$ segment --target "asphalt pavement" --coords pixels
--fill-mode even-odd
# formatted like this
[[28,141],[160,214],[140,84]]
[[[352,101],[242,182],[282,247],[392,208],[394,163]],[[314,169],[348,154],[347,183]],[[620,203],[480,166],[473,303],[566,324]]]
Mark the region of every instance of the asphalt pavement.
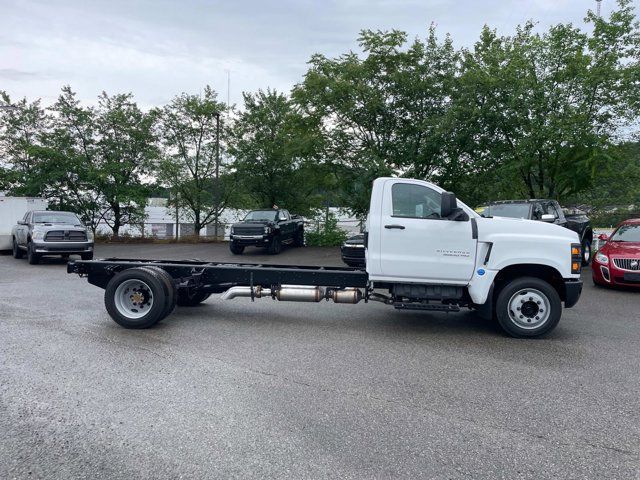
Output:
[[[179,309],[153,329],[138,331],[122,329],[109,318],[103,306],[103,291],[66,272],[62,260],[46,260],[38,267],[0,255],[0,477],[61,479],[302,478],[536,478],[640,479],[640,293],[593,288],[587,269],[583,296],[576,307],[565,311],[557,329],[544,339],[520,340],[504,336],[498,327],[469,312],[459,314],[401,311],[379,304],[352,305],[280,303],[267,299],[222,301],[215,295],[198,307]],[[97,257],[232,260],[226,245],[98,245]],[[288,249],[275,258],[249,248],[242,260],[263,263],[341,265],[338,249]]]

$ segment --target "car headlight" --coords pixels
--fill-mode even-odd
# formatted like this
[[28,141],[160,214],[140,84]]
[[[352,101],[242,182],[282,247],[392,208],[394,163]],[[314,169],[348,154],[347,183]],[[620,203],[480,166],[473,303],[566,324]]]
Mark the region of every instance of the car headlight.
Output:
[[595,259],[598,263],[605,264],[605,265],[609,263],[609,258],[605,255],[602,253],[598,252],[595,256]]
[[272,229],[270,228],[272,227],[266,226],[264,228],[264,233],[267,234],[271,233]]
[[234,233],[234,229],[232,226],[230,229],[230,235],[233,235]]
[[87,233],[87,237],[88,241],[94,242],[94,235],[92,231],[88,230]]
[[37,230],[33,231],[31,236],[32,240],[42,240],[44,237],[44,232],[42,231]]

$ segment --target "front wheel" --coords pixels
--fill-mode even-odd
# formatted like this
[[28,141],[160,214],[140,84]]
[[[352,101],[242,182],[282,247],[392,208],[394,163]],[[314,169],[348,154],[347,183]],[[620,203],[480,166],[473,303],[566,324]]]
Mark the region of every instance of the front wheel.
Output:
[[585,239],[582,244],[582,266],[587,266],[590,264],[591,258],[591,241]]
[[496,303],[496,316],[499,323],[506,333],[517,338],[542,336],[556,327],[560,319],[562,311],[562,306],[559,294],[549,283],[538,278],[530,277],[524,277],[513,280],[504,286],[498,295]]
[[19,247],[15,238],[13,238],[12,244],[12,248],[13,258],[18,259],[24,258],[23,257],[23,252]]
[[29,241],[27,245],[27,257],[28,263],[32,265],[36,265],[39,264],[41,256],[35,252],[35,247],[34,247],[32,242]]
[[268,248],[268,253],[273,255],[278,254],[279,254],[282,248],[282,244],[279,236],[275,236],[271,241]]
[[244,251],[244,246],[239,245],[232,241],[229,245],[231,253],[235,255],[241,255]]

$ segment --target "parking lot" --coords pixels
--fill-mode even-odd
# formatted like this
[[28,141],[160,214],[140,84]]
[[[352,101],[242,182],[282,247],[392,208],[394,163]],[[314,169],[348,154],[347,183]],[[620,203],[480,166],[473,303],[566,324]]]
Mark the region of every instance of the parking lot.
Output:
[[[0,478],[395,478],[637,478],[640,467],[640,293],[593,288],[588,270],[584,271],[585,290],[577,307],[565,311],[559,327],[544,339],[518,340],[506,337],[497,326],[477,318],[473,312],[454,314],[398,311],[380,304],[351,305],[278,303],[267,299],[222,301],[214,295],[199,307],[178,309],[154,329],[137,331],[121,329],[106,315],[101,290],[66,272],[64,262],[55,258],[35,267],[4,254],[0,264]],[[234,260],[225,245],[98,245],[96,257]],[[307,248],[286,250],[277,258],[249,248],[242,259],[249,262],[341,265],[338,249]]]

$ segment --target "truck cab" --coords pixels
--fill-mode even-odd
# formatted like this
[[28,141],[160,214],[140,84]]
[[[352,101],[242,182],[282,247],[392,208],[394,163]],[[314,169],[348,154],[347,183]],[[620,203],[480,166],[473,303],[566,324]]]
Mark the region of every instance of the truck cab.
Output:
[[366,237],[366,269],[372,286],[389,289],[396,308],[429,309],[438,299],[443,305],[476,307],[484,316],[496,316],[505,330],[518,336],[529,336],[553,328],[559,319],[561,301],[569,308],[578,301],[582,286],[580,279],[581,258],[580,239],[576,233],[553,224],[514,218],[485,218],[441,188],[426,181],[394,178],[380,178],[374,181]]

